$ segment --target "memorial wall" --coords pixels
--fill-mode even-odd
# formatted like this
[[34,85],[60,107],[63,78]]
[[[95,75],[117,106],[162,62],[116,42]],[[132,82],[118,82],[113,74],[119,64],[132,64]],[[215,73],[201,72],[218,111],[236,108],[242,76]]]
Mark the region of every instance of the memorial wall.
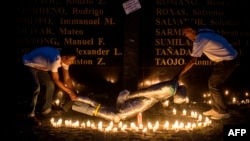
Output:
[[[99,88],[99,91],[109,91],[115,87],[118,91],[124,89],[134,90],[148,86],[158,82],[171,79],[188,61],[192,46],[192,42],[183,36],[180,27],[186,21],[192,21],[201,28],[206,27],[211,28],[228,39],[231,44],[238,50],[240,57],[240,65],[228,82],[228,86],[242,89],[243,90],[247,89],[249,85],[246,81],[249,77],[248,70],[250,51],[250,20],[249,16],[243,16],[250,12],[250,3],[246,0],[226,0],[222,1],[210,0],[19,0],[17,3],[17,40],[16,57],[17,64],[21,66],[21,56],[25,53],[35,48],[43,46],[53,46],[57,48],[73,48],[77,51],[78,57],[70,69],[73,79],[80,85],[85,84],[90,86],[94,89],[101,85],[106,89]],[[210,74],[212,63],[204,55],[189,72],[180,80],[187,86],[189,95],[200,95],[207,90],[207,79]],[[237,81],[237,87],[234,85]]]

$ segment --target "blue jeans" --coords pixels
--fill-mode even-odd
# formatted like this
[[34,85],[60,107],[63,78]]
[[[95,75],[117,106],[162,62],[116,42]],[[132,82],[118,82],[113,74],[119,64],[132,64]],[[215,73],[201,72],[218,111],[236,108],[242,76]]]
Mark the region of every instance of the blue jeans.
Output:
[[222,61],[214,64],[214,66],[213,71],[208,81],[209,90],[211,95],[212,101],[212,108],[217,112],[223,114],[228,113],[227,105],[226,104],[223,93],[222,89],[223,85],[227,79],[232,73],[238,65],[238,63],[237,59],[233,59],[235,60],[227,61]]
[[29,114],[29,116],[35,116],[35,112],[37,107],[37,102],[39,98],[38,97],[41,92],[44,92],[44,97],[40,99],[43,100],[42,103],[41,101],[42,105],[41,110],[44,111],[52,107],[53,98],[55,90],[55,85],[49,73],[49,72],[38,70],[34,68],[28,67],[26,67],[28,71],[28,72],[31,82],[30,88],[32,96],[31,103],[31,110]]

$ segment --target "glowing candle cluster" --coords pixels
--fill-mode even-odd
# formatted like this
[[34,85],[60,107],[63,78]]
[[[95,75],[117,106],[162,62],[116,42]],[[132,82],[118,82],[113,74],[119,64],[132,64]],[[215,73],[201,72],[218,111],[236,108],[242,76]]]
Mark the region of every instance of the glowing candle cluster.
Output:
[[[88,129],[97,130],[105,132],[127,132],[125,131],[142,132],[144,133],[149,132],[155,132],[158,130],[192,130],[198,128],[209,126],[211,124],[211,120],[207,117],[202,117],[202,115],[194,111],[190,111],[190,114],[188,114],[188,111],[184,109],[180,114],[186,118],[185,121],[180,121],[182,120],[176,119],[172,124],[170,121],[166,120],[162,122],[158,121],[152,122],[148,121],[147,123],[143,122],[142,116],[140,112],[137,118],[137,122],[123,123],[123,120],[118,123],[113,123],[113,121],[108,122],[110,123],[99,121],[96,125],[95,121],[94,121],[89,120],[80,122],[78,120],[74,121],[70,120],[62,120],[62,118],[55,120],[55,118],[51,118],[50,122],[53,127],[64,127],[75,128]],[[173,115],[177,115],[177,113],[179,113],[174,107],[173,109]],[[186,121],[186,120],[190,119],[190,118],[194,120]]]
[[[236,95],[232,93],[234,92],[230,92],[229,90],[225,90],[224,94],[229,103],[234,105],[235,104],[239,105],[240,104],[250,104],[249,93],[247,92],[244,93],[243,97],[239,98],[240,97],[234,96]],[[209,93],[204,93],[203,96],[204,101],[203,102],[208,104],[212,104],[211,98],[211,94]]]

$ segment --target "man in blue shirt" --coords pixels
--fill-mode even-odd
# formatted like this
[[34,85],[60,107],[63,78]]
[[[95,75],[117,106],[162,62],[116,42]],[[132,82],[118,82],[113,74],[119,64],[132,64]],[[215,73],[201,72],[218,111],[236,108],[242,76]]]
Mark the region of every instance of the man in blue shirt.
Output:
[[[42,107],[42,114],[45,115],[51,112],[51,109],[53,98],[55,91],[55,85],[60,89],[67,93],[72,101],[76,100],[77,95],[72,83],[69,73],[69,66],[74,63],[76,56],[76,51],[72,49],[66,49],[60,50],[53,47],[43,47],[37,48],[28,53],[24,54],[22,58],[23,63],[26,67],[32,82],[32,84],[30,87],[32,92],[31,109],[27,117],[32,120],[36,124],[40,124],[38,119],[36,117],[36,108],[38,96],[44,87],[41,87],[42,85],[45,86],[45,90],[44,101]],[[59,76],[58,69],[62,68],[63,83]]]
[[223,95],[222,90],[222,86],[226,80],[231,74],[234,70],[238,64],[236,59],[238,54],[236,50],[231,46],[226,39],[212,30],[207,28],[200,29],[196,29],[195,25],[188,23],[181,28],[183,33],[189,40],[193,41],[193,44],[190,61],[186,64],[178,75],[176,75],[175,79],[178,79],[189,70],[193,67],[197,59],[198,58],[205,54],[210,60],[214,62],[214,66],[213,71],[208,81],[208,85],[212,100],[212,109],[203,113],[203,115],[207,116],[211,116],[211,119],[217,120],[226,118],[230,118],[230,114],[227,108]]

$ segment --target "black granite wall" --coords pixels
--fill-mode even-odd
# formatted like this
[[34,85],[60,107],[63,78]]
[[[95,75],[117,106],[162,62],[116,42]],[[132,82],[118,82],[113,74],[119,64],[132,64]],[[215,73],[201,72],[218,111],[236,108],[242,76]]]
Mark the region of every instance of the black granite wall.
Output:
[[[18,79],[21,83],[25,81],[25,75],[22,75],[22,64],[20,60],[24,53],[41,46],[53,46],[59,48],[75,48],[78,53],[78,57],[75,63],[70,70],[77,87],[85,94],[91,95],[93,93],[115,98],[122,89],[136,90],[158,82],[171,79],[181,68],[188,60],[192,43],[182,36],[180,26],[187,20],[191,20],[201,27],[208,27],[214,29],[227,38],[232,45],[237,49],[240,54],[240,66],[230,78],[226,84],[226,88],[231,89],[237,93],[243,92],[250,88],[249,81],[250,77],[249,73],[250,47],[250,19],[248,15],[250,6],[248,0],[226,0],[222,1],[208,0],[137,0],[132,1],[120,0],[20,0],[16,2],[17,26],[16,30],[17,36],[16,61],[18,68]],[[203,93],[207,91],[207,79],[210,73],[212,63],[204,55],[197,65],[184,76],[182,80],[187,87],[189,96],[194,99],[199,99]],[[126,13],[128,9],[132,13]],[[122,4],[126,4],[127,8]],[[130,2],[130,4],[124,2]]]

